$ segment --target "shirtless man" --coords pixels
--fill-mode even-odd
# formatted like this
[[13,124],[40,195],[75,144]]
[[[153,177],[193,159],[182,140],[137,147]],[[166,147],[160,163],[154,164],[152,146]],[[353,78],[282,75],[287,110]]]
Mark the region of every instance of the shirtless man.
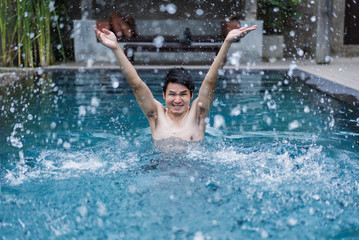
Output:
[[96,36],[102,44],[111,49],[115,55],[122,72],[126,78],[135,95],[137,101],[148,120],[150,127],[153,140],[160,140],[173,137],[188,141],[198,141],[204,138],[206,125],[205,120],[211,107],[218,78],[218,70],[223,67],[228,50],[232,42],[243,37],[251,31],[255,30],[257,26],[255,25],[250,27],[244,27],[230,31],[225,39],[200,88],[198,96],[190,106],[190,102],[193,97],[193,89],[190,77],[184,69],[178,69],[170,70],[165,79],[163,89],[163,97],[167,106],[165,107],[153,97],[152,93],[148,87],[139,77],[135,69],[121,49],[113,32],[106,29],[100,30],[94,27]]

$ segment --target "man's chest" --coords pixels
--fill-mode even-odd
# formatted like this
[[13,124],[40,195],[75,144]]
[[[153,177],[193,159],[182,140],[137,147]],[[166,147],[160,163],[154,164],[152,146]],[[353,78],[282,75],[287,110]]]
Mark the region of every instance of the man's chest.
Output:
[[157,140],[170,138],[171,137],[176,137],[188,141],[197,141],[203,139],[205,129],[194,119],[189,118],[183,119],[180,123],[176,123],[165,118],[159,118],[156,125],[153,130],[151,127],[152,137]]

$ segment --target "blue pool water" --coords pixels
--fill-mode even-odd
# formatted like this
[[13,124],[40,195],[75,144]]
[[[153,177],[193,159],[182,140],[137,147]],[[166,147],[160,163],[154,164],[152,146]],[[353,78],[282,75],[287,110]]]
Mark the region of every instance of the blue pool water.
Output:
[[[4,239],[196,239],[359,239],[359,111],[309,87],[279,71],[222,71],[214,102],[209,116],[206,137],[202,142],[191,144],[174,139],[153,142],[147,122],[121,73],[114,71],[80,69],[80,71],[50,71],[35,77],[29,77],[0,90],[0,180],[1,184],[0,207],[0,236]],[[166,70],[140,70],[139,74],[149,86],[158,100],[162,101],[160,84]],[[206,70],[191,70],[198,88]]]

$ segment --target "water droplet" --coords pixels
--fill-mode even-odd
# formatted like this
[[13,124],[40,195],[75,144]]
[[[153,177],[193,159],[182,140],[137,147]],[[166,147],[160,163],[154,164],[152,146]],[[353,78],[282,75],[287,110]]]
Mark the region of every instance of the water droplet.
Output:
[[262,232],[261,230],[261,238],[268,238],[269,235],[267,231],[263,230]]
[[10,137],[9,138],[11,145],[18,148],[22,148],[23,146],[22,141],[21,143],[21,138],[19,137],[15,137],[16,133],[17,133],[17,129],[20,129],[22,131],[24,130],[23,125],[20,123],[16,123],[14,127]]
[[100,100],[96,97],[92,97],[91,100],[91,106],[96,107],[98,107],[100,104]]
[[71,144],[69,142],[65,142],[64,141],[63,146],[65,149],[70,149],[71,148]]
[[61,145],[63,142],[63,141],[60,137],[57,142],[57,145]]
[[314,214],[314,208],[312,206],[309,210],[309,214],[312,215]]
[[221,115],[215,115],[214,118],[214,127],[216,128],[225,127],[225,120],[223,116]]
[[329,123],[329,127],[332,128],[333,128],[335,124],[335,120],[333,117]]
[[291,62],[290,66],[289,67],[288,76],[291,77],[292,77],[294,71],[297,67],[296,63],[295,62]]
[[88,212],[87,208],[85,207],[87,206],[81,206],[77,208],[77,210],[81,216],[82,217],[86,217]]
[[127,56],[130,57],[132,57],[134,55],[134,51],[133,48],[129,48],[127,52]]
[[201,234],[203,233],[199,231],[197,232],[196,232],[194,237],[193,240],[204,240],[205,238],[203,234]]
[[289,218],[288,220],[288,224],[291,226],[293,226],[297,225],[298,222],[299,221],[293,218]]
[[50,126],[52,129],[56,128],[56,123],[54,122],[53,121],[50,125]]
[[273,100],[271,100],[267,102],[267,106],[268,108],[273,110],[276,109],[277,106],[275,101]]
[[232,116],[236,116],[240,115],[241,111],[240,109],[240,105],[237,105],[237,106],[231,109],[230,115]]
[[78,109],[79,115],[79,117],[85,116],[86,114],[86,107],[84,106],[79,106],[79,111]]
[[295,120],[293,121],[288,124],[288,128],[289,130],[293,130],[299,127],[300,125],[299,121]]
[[297,53],[299,56],[303,56],[304,55],[304,51],[301,49],[299,49],[298,48]]
[[160,10],[161,12],[165,12],[167,9],[167,7],[165,5],[161,4],[160,6]]
[[87,67],[90,68],[93,66],[94,62],[95,61],[91,58],[87,60]]
[[157,37],[153,39],[153,41],[154,45],[158,48],[162,47],[164,43],[164,37],[162,36],[157,36]]
[[247,106],[243,106],[242,109],[243,113],[246,113],[248,109],[248,107]]
[[123,107],[123,108],[122,110],[123,114],[127,115],[129,111],[129,108],[127,107]]
[[271,45],[269,48],[269,49],[272,53],[273,51],[277,50],[277,45]]
[[40,67],[38,69],[37,67],[37,71],[36,69],[38,75],[42,75],[44,73],[44,69]]
[[229,58],[229,60],[230,64],[235,66],[238,67],[239,67],[240,64],[241,54],[238,50],[238,52],[234,52]]
[[272,119],[269,117],[267,117],[266,120],[267,125],[271,125],[272,123]]
[[54,11],[55,9],[55,1],[51,1],[49,4],[49,8],[50,12]]
[[130,185],[128,188],[130,193],[133,194],[135,194],[137,191],[137,189],[135,185]]
[[196,12],[197,15],[200,16],[204,14],[204,11],[201,9],[197,9]]
[[320,198],[321,197],[317,194],[316,194],[312,196],[314,198],[312,199],[319,200]]
[[175,14],[177,10],[177,6],[174,4],[168,4],[166,8],[168,13],[171,14]]
[[97,211],[100,216],[106,216],[107,214],[106,206],[103,202],[99,201],[98,200],[96,204],[98,208]]

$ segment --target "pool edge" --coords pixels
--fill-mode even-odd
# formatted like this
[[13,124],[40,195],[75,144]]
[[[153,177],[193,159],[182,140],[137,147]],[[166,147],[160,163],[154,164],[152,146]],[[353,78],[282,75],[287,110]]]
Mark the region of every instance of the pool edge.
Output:
[[[298,68],[293,69],[291,76],[299,79],[310,87],[327,94],[358,109],[359,107],[359,91],[355,89],[322,77],[318,75],[297,67]],[[37,72],[37,68],[0,68],[0,87],[4,87],[11,83],[11,82],[18,81],[24,77],[28,76]],[[48,71],[70,70],[74,71],[81,69],[85,71],[89,70],[100,69],[115,71],[114,70],[120,71],[119,66],[112,65],[104,67],[103,66],[87,67],[55,65],[43,68],[43,70]],[[262,71],[266,70],[275,71],[287,72],[291,69],[287,66],[275,66],[271,67],[265,66],[236,67],[232,66],[226,66],[222,69],[229,70],[236,70],[252,72]],[[161,66],[134,66],[139,70],[153,69],[154,67],[158,69],[167,69],[180,66],[191,69],[198,69],[207,70],[211,66],[203,65],[193,65],[189,66],[177,65],[165,65]]]
[[292,77],[295,77],[299,79],[308,86],[317,90],[325,93],[329,95],[356,108],[359,108],[359,92],[357,90],[343,85],[324,78],[318,75],[299,69],[294,69]]

